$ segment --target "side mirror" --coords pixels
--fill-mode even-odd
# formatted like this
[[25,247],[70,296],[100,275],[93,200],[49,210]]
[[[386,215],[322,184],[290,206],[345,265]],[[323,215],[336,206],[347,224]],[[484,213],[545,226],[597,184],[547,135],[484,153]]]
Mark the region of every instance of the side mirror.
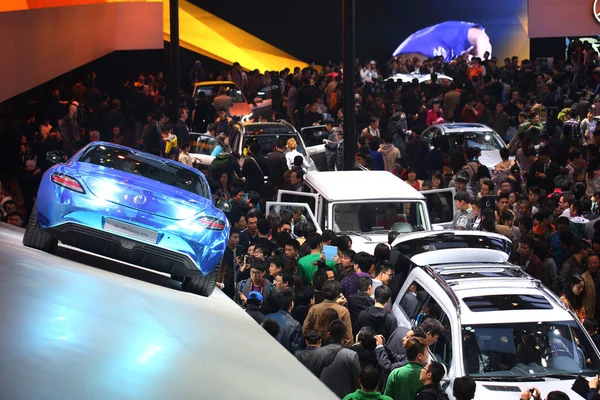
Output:
[[215,207],[220,210],[224,212],[225,213],[229,213],[227,212],[231,211],[231,205],[225,200],[221,198],[219,198],[215,203]]
[[46,153],[46,160],[54,164],[58,164],[62,163],[65,155],[62,151],[58,150],[54,150]]

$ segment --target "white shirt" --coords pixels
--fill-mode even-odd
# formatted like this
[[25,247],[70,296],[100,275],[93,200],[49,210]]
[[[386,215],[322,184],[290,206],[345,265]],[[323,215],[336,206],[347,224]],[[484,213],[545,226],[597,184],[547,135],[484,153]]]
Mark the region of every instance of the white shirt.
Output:
[[295,149],[291,151],[288,151],[285,155],[288,167],[289,168],[291,169],[294,165],[294,158],[297,156],[301,156],[303,160],[303,164],[302,167],[304,171],[304,172],[308,172],[308,169],[310,166],[305,157],[299,152]]

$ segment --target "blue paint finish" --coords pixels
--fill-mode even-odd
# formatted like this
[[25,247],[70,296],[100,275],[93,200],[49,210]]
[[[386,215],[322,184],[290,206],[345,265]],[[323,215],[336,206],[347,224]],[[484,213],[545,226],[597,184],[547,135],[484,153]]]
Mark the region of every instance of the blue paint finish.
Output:
[[[191,258],[202,273],[206,274],[213,270],[221,259],[227,243],[229,234],[229,225],[225,214],[213,206],[208,183],[201,173],[180,163],[109,143],[93,142],[80,151],[67,163],[53,166],[44,174],[39,188],[36,206],[41,229],[56,228],[68,222],[106,232],[104,225],[108,218],[157,232],[158,234],[156,246],[183,254]],[[156,162],[179,171],[186,170],[191,171],[197,179],[202,195],[182,188],[148,178],[141,175],[83,161],[83,157],[97,146],[128,153],[144,162]],[[63,174],[77,180],[86,193],[80,193],[54,183],[51,179],[53,173]],[[197,221],[201,217],[215,218],[224,222],[224,230],[210,230]],[[125,234],[111,233],[115,236],[129,238]]]

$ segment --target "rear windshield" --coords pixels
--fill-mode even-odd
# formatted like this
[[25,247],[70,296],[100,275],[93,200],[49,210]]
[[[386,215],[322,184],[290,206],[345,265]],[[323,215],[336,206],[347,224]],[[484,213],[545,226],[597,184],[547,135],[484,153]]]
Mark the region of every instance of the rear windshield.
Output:
[[510,242],[496,237],[463,235],[448,232],[437,235],[401,242],[396,245],[396,249],[410,258],[411,257],[425,252],[444,249],[467,248],[482,248],[502,251],[510,254]]
[[197,194],[210,200],[210,192],[207,185],[201,175],[180,166],[166,159],[154,159],[132,151],[115,147],[103,145],[91,147],[84,152],[78,161],[93,164],[131,174],[140,176]]
[[521,310],[529,310],[552,309],[552,305],[548,302],[544,296],[538,295],[488,295],[486,296],[479,296],[463,298],[463,301],[472,312],[504,311]]

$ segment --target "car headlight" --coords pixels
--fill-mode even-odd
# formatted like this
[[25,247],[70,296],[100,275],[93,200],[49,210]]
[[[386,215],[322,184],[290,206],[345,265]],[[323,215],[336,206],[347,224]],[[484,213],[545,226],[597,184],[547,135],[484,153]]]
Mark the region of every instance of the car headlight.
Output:
[[85,193],[85,191],[81,184],[74,178],[70,176],[64,174],[56,173],[51,174],[51,181],[58,185],[79,193]]

